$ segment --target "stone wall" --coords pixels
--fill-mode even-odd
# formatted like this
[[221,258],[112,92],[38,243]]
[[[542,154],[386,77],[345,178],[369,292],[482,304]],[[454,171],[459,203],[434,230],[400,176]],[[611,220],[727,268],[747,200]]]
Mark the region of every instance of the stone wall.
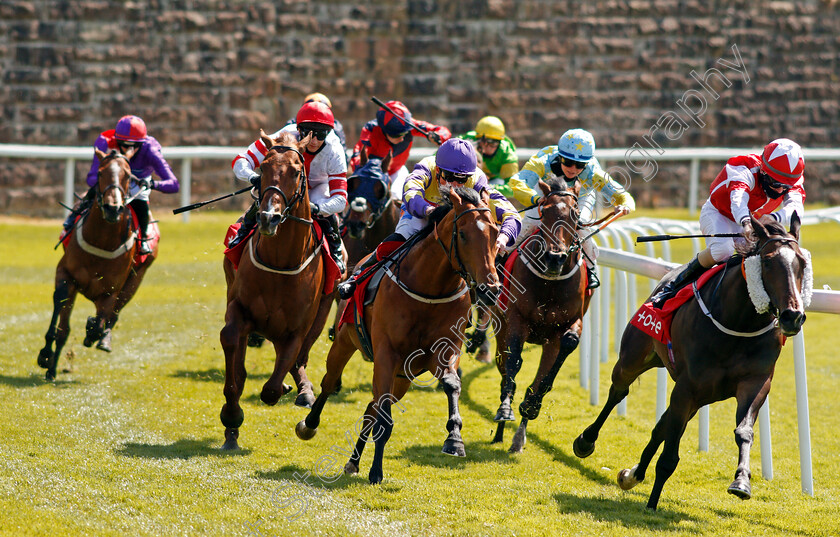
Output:
[[[784,135],[808,147],[840,147],[840,6],[819,0],[761,2],[600,0],[590,2],[539,0],[371,0],[361,3],[343,0],[259,2],[223,1],[8,0],[0,3],[0,102],[3,114],[0,143],[86,146],[125,113],[140,115],[163,145],[248,145],[261,128],[276,129],[295,113],[305,94],[318,90],[329,95],[353,145],[363,124],[376,113],[369,96],[405,101],[417,118],[448,125],[455,133],[469,130],[483,114],[499,115],[520,148],[553,144],[564,129],[581,126],[594,132],[599,147],[640,147],[649,152],[657,147],[716,146],[755,147]],[[0,158],[0,213],[59,213],[63,162]],[[645,168],[632,175],[631,190],[643,206],[684,205],[688,165],[661,165],[655,176],[644,182]],[[193,195],[197,200],[229,189],[234,184],[227,161],[193,162]],[[840,204],[837,163],[808,162],[808,201]],[[723,163],[703,166],[703,182],[709,183]],[[155,205],[177,206],[177,197],[154,194]],[[89,163],[77,162],[78,190]]]

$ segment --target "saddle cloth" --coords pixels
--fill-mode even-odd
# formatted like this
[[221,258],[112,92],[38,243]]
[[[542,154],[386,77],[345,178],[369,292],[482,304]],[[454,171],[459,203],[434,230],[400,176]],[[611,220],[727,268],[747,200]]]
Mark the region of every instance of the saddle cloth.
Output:
[[[150,211],[150,222],[147,228],[150,236],[147,237],[147,243],[153,252],[160,240],[160,230],[157,222],[153,220]],[[78,215],[74,221],[73,226],[69,231],[62,229],[59,239],[64,248],[66,249],[72,237],[73,233],[76,229],[76,225],[80,219],[87,214],[87,212],[83,215]],[[132,217],[132,232],[137,233],[139,229],[138,219],[133,209],[129,204]],[[142,265],[150,254],[141,255],[136,254],[132,264],[136,267]]]

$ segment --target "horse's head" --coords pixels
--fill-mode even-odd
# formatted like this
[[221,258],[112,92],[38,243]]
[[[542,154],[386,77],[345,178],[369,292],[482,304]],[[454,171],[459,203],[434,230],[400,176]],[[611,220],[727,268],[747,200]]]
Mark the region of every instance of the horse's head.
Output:
[[[261,173],[258,222],[260,234],[267,236],[276,236],[278,226],[287,219],[306,221],[311,217],[302,151],[310,139],[310,135],[299,141],[292,133],[281,133],[275,141],[261,129],[260,137],[268,151],[261,165]],[[298,213],[296,217],[293,212]]]
[[442,186],[441,192],[445,200],[429,217],[429,221],[435,221],[441,213],[446,213],[438,225],[439,238],[444,245],[451,265],[475,291],[478,302],[487,305],[493,305],[497,300],[501,287],[495,268],[495,243],[500,231],[492,216],[492,209],[488,206],[489,196],[486,191],[480,195],[473,189],[462,187],[451,189]]
[[95,153],[99,160],[96,198],[104,220],[110,223],[117,223],[126,210],[126,200],[130,180],[132,176],[129,161],[135,149],[128,150],[126,155],[115,150],[105,153],[98,149],[94,149]]
[[347,215],[344,220],[350,237],[354,239],[360,239],[363,235],[365,229],[373,226],[381,215],[390,201],[390,183],[387,172],[391,159],[390,153],[384,160],[376,157],[369,158],[362,166],[355,170],[348,180],[348,197],[351,201]]
[[579,217],[577,204],[581,183],[577,180],[571,188],[562,179],[554,178],[547,182],[539,181],[539,187],[544,194],[538,206],[540,217],[539,235],[542,240],[542,246],[545,250],[545,259],[546,273],[554,275],[559,274],[569,257],[571,246],[578,240],[576,229]]
[[797,213],[791,219],[790,233],[786,232],[783,226],[770,217],[763,217],[760,221],[752,217],[752,224],[757,240],[753,253],[760,255],[760,270],[763,287],[769,297],[769,310],[778,320],[782,333],[788,337],[798,334],[806,318],[804,310],[807,298],[803,301],[803,291],[810,294],[810,288],[803,290],[803,282],[806,277],[806,266],[808,261],[799,246],[799,238],[800,220]]

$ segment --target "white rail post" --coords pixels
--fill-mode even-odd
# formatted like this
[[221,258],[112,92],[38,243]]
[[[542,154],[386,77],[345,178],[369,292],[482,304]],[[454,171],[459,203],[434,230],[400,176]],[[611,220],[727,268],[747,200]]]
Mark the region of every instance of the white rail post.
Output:
[[589,358],[591,350],[590,338],[588,335],[591,329],[591,316],[589,312],[584,315],[582,326],[582,335],[579,348],[580,368],[580,379],[579,377],[580,386],[585,389],[588,387],[589,373]]
[[688,205],[689,215],[694,216],[697,212],[697,207],[699,184],[699,158],[693,158],[690,162],[690,181],[688,195]]
[[[182,162],[181,169],[180,187],[181,207],[190,204],[191,196],[191,158],[184,158]],[[189,211],[183,213],[182,220],[185,224],[189,222]]]
[[762,473],[763,477],[768,480],[773,480],[772,444],[771,437],[770,415],[769,406],[770,400],[769,393],[765,401],[760,409],[758,418],[759,424],[761,461]]
[[590,405],[598,405],[599,365],[599,360],[600,352],[599,348],[600,338],[598,333],[600,325],[601,311],[599,298],[602,291],[601,288],[596,288],[590,301],[589,314],[590,320],[589,327],[589,331],[586,337],[590,342],[589,352],[588,383],[590,394]]
[[804,333],[804,328],[793,338],[796,393],[800,459],[802,491],[810,496],[814,496],[811,451],[807,379],[805,354]]
[[[66,207],[74,207],[75,203],[74,188],[75,164],[75,159],[71,158],[65,159],[64,182],[64,193],[63,200]],[[69,214],[69,210],[65,209],[64,212],[65,217]]]

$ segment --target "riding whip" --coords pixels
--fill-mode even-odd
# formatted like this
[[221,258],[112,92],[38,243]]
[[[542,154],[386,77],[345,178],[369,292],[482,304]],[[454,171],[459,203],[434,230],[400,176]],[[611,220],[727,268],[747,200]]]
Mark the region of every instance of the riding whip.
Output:
[[178,208],[173,210],[173,214],[178,214],[196,209],[206,205],[220,201],[224,199],[235,196],[248,191],[252,189],[252,186],[248,186],[243,188],[232,193],[227,194],[210,200],[199,202],[189,205]]
[[649,242],[670,240],[688,238],[732,238],[743,237],[743,234],[739,233],[722,233],[720,234],[701,234],[679,235],[661,235],[641,236],[636,238],[636,243],[643,242]]
[[430,133],[424,128],[416,124],[410,120],[396,113],[393,109],[376,97],[372,95],[371,99],[373,102],[386,110],[395,116],[399,117],[400,119],[413,128],[419,131],[428,137]]

